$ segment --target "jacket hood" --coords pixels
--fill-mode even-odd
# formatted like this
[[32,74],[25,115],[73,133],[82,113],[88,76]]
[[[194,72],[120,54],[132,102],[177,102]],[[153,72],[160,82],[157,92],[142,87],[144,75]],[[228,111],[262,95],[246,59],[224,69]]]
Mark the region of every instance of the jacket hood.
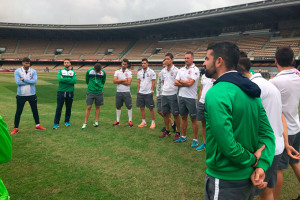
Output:
[[242,74],[238,72],[229,72],[220,76],[214,83],[215,84],[219,83],[220,82],[229,82],[234,84],[237,86],[247,94],[248,96],[253,97],[260,97],[261,91],[259,87],[253,82],[247,78],[242,76]]

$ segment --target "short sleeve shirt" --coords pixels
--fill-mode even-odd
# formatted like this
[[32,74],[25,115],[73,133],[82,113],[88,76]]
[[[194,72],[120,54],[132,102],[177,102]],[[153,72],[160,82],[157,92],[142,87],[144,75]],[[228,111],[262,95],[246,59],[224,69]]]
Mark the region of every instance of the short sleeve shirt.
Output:
[[192,66],[188,68],[184,67],[180,68],[176,77],[176,80],[180,81],[181,80],[187,81],[188,80],[191,78],[195,81],[194,82],[192,86],[188,87],[180,87],[179,92],[179,96],[187,98],[197,99],[197,89],[200,73],[198,68],[193,64]]
[[[127,69],[123,72],[123,70],[121,69],[116,71],[115,72],[114,77],[116,77],[119,79],[117,80],[124,79],[132,78],[132,73],[131,71]],[[117,87],[117,92],[130,92],[130,86],[128,85],[118,84]]]
[[282,111],[286,119],[288,128],[288,135],[293,135],[297,134],[300,130],[299,115],[298,111],[300,98],[300,77],[292,70],[294,69],[290,69],[288,70],[284,70],[277,74],[274,78],[269,81],[276,86],[279,91],[281,95],[282,105]]
[[282,118],[281,119],[282,111],[282,107],[281,96],[279,90],[271,83],[262,77],[260,73],[256,73],[249,79],[258,85],[261,90],[261,101],[265,110],[271,126],[274,132],[276,145],[275,151],[275,155],[278,155],[282,153],[284,149],[283,131]]
[[143,69],[138,72],[137,77],[140,81],[140,88],[139,93],[144,94],[149,94],[153,91],[151,91],[152,87],[152,80],[154,80],[156,79],[156,75],[154,71],[148,67],[146,72],[145,73]]
[[173,65],[169,70],[166,68],[165,67],[162,71],[162,75],[164,83],[163,86],[162,91],[162,95],[167,96],[168,96],[172,95],[177,94],[178,90],[178,86],[175,86],[175,79],[178,73],[178,68]]
[[201,82],[202,88],[201,96],[199,102],[203,103],[204,105],[205,101],[205,96],[208,90],[213,86],[214,80],[211,78],[207,78],[204,73],[201,78]]

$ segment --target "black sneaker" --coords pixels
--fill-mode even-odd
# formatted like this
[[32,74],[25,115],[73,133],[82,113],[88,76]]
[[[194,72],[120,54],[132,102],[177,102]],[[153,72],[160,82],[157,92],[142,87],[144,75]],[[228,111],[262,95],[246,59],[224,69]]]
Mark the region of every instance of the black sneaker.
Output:
[[174,124],[172,126],[173,131],[176,132],[176,124],[174,120]]
[[164,126],[161,130],[162,133],[166,131],[165,127]]

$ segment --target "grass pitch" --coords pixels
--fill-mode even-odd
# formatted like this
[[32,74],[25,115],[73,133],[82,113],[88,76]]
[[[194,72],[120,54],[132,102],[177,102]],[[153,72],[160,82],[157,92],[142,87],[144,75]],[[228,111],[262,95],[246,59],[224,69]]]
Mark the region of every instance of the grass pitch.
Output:
[[[64,127],[64,108],[62,114],[59,130],[52,130],[56,106],[56,93],[58,85],[57,73],[38,73],[38,84],[36,85],[38,101],[38,106],[41,124],[46,127],[47,131],[35,131],[34,122],[29,104],[25,105],[21,119],[20,132],[12,137],[13,143],[13,157],[9,163],[0,165],[0,175],[8,190],[12,199],[26,200],[51,199],[179,199],[204,199],[205,152],[198,152],[191,148],[192,136],[191,122],[189,120],[188,141],[182,144],[175,144],[171,138],[159,138],[160,130],[163,126],[163,120],[157,113],[156,118],[157,129],[141,128],[136,127],[141,121],[139,109],[135,107],[136,93],[136,75],[134,75],[131,87],[131,91],[133,98],[133,119],[134,127],[130,128],[127,124],[128,120],[126,107],[122,107],[121,125],[117,127],[111,126],[116,118],[115,101],[116,85],[112,84],[113,74],[107,74],[107,81],[104,88],[104,106],[101,106],[100,125],[97,129],[92,126],[94,118],[94,108],[92,109],[87,129],[81,130],[84,119],[84,113],[86,108],[85,97],[87,87],[84,80],[85,73],[77,73],[78,78],[75,91],[71,120],[71,127]],[[14,81],[13,73],[0,73],[0,113],[8,125],[9,131],[13,129],[14,116],[16,108],[16,102],[15,98],[17,87]],[[295,198],[300,190],[299,184],[290,167],[285,173],[285,181],[281,199],[288,199]],[[146,109],[146,120],[149,126],[151,121],[149,111]],[[199,131],[199,138],[201,141],[201,135]]]

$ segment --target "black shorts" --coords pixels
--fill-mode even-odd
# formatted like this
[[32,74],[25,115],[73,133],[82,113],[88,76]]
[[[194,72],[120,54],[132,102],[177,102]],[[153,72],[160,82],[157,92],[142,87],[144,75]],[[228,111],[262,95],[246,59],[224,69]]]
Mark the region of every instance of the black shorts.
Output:
[[[269,188],[274,188],[276,184],[277,180],[277,173],[279,160],[281,159],[282,154],[278,154],[280,155],[275,155],[273,160],[272,164],[265,174],[265,179],[264,181],[268,183],[267,186]],[[256,188],[255,195],[259,195],[263,193],[265,189],[261,190],[260,190]]]
[[131,93],[129,92],[118,92],[116,93],[115,104],[116,108],[120,108],[122,107],[124,102],[125,102],[125,104],[127,108],[127,109],[131,109],[132,107],[132,100]]
[[175,95],[166,96],[162,96],[162,113],[165,114],[171,113],[176,116],[177,115],[179,115],[179,109],[178,98],[177,94],[173,94]]
[[162,110],[162,96],[157,96],[156,104],[157,112],[161,112]]
[[205,104],[204,104],[200,102],[198,102],[197,105],[197,117],[198,121],[206,121],[204,113],[205,109]]
[[[288,169],[288,165],[291,164],[295,164],[299,162],[299,160],[296,160],[289,157],[286,151],[286,149],[283,150],[282,156],[278,164],[278,169],[282,170],[283,169]],[[293,146],[294,149],[299,152],[300,136],[300,132],[296,133],[298,134],[292,135],[288,135],[288,140],[290,145]]]
[[190,118],[197,118],[197,109],[196,107],[197,101],[196,99],[181,97],[179,97],[179,108],[180,114],[181,116],[190,114]]
[[95,101],[95,105],[98,106],[103,105],[104,103],[103,95],[102,91],[101,93],[91,93],[87,92],[86,97],[86,101],[87,105],[93,105],[94,100]]
[[151,94],[144,94],[138,93],[137,95],[137,99],[136,106],[139,107],[144,107],[146,106],[148,108],[153,108],[155,107],[153,98],[153,94],[149,93]]

